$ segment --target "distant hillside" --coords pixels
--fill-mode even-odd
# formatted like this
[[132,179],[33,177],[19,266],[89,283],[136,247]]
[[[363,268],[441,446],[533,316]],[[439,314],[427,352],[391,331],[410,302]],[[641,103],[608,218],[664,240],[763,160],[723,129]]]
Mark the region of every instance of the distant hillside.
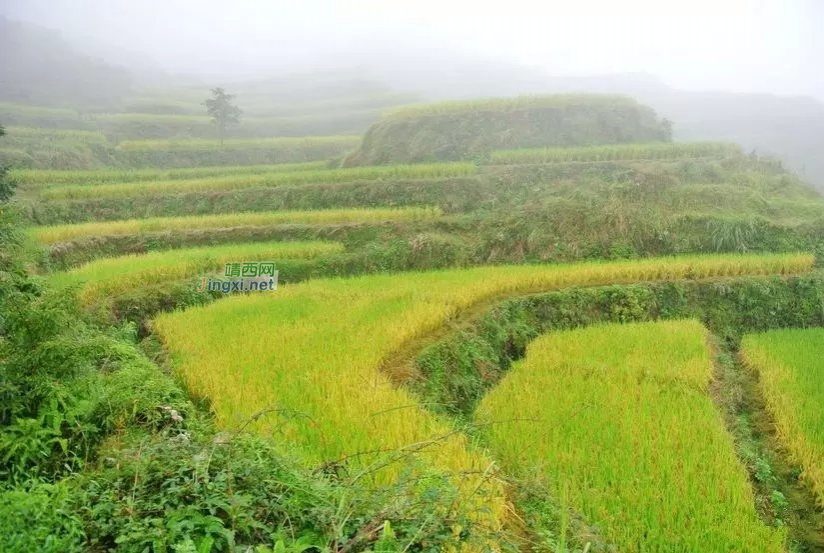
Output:
[[749,94],[713,91],[686,91],[669,87],[656,78],[648,75],[612,75],[581,78],[550,78],[545,84],[553,92],[575,92],[580,91],[628,94],[651,106],[660,114],[674,121],[674,138],[686,140],[720,140],[736,142],[746,149],[780,157],[794,172],[824,191],[824,102],[810,97],[799,97],[764,94]]
[[390,111],[367,131],[360,149],[345,160],[346,165],[358,165],[442,161],[482,157],[493,150],[519,148],[570,146],[665,141],[671,138],[667,125],[658,119],[654,111],[627,97],[604,95],[550,95],[413,105]]
[[579,77],[555,77],[540,69],[501,62],[449,55],[427,57],[428,64],[414,63],[415,55],[402,51],[393,53],[393,58],[400,57],[405,63],[397,63],[376,54],[377,60],[360,60],[370,78],[387,82],[396,89],[417,91],[431,100],[459,99],[530,94],[587,93],[627,94],[652,107],[660,115],[674,121],[674,138],[687,139],[733,141],[750,150],[779,156],[793,171],[824,191],[824,87],[818,99],[762,94],[749,94],[725,92],[700,92],[681,90],[666,85],[654,76],[646,74],[620,74]]
[[131,89],[131,80],[127,71],[81,54],[62,38],[57,32],[0,17],[0,97],[0,101],[5,101],[52,106],[85,107],[99,109],[116,104]]
[[[512,67],[498,74],[496,66],[491,66],[483,77],[474,73],[469,74],[470,81],[455,90],[455,96],[465,97],[467,87],[472,89],[475,97],[494,93],[518,94],[531,93],[590,93],[627,94],[652,107],[660,115],[674,122],[674,137],[683,140],[719,140],[736,142],[748,150],[778,156],[794,171],[807,181],[824,191],[824,102],[810,97],[796,97],[762,94],[749,94],[725,92],[700,92],[675,89],[648,75],[626,74],[584,77],[553,77],[537,74],[534,69]],[[435,97],[443,97],[445,87],[422,80],[428,88],[422,92]],[[485,87],[490,81],[496,84]]]

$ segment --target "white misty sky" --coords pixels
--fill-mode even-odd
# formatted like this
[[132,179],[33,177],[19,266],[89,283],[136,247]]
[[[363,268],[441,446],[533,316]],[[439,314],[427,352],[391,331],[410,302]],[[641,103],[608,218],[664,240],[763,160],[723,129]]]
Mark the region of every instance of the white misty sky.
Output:
[[144,54],[169,70],[250,73],[268,68],[321,63],[326,59],[350,56],[354,65],[365,51],[387,58],[400,47],[422,49],[419,59],[447,57],[449,52],[533,66],[557,75],[580,75],[638,71],[658,75],[669,84],[683,88],[824,95],[824,73],[820,69],[824,52],[824,0],[509,0],[505,1],[427,0],[394,3],[389,0],[296,0],[291,2],[255,0],[0,0],[0,13],[62,29],[68,37],[100,42],[124,51]]

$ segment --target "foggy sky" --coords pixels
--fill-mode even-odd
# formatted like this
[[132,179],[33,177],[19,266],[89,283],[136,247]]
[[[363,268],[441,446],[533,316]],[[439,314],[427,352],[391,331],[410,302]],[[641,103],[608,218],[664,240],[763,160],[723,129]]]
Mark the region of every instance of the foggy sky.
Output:
[[107,45],[116,59],[146,60],[168,71],[231,76],[266,76],[282,70],[300,71],[358,64],[376,57],[390,62],[396,54],[398,63],[436,63],[447,57],[514,63],[555,75],[585,75],[628,72],[654,74],[678,88],[815,95],[824,98],[824,73],[820,69],[824,55],[824,1],[818,0],[513,0],[489,2],[465,0],[416,0],[410,3],[387,0],[295,0],[291,2],[256,0],[0,0],[0,14],[61,30],[68,39],[90,45]]

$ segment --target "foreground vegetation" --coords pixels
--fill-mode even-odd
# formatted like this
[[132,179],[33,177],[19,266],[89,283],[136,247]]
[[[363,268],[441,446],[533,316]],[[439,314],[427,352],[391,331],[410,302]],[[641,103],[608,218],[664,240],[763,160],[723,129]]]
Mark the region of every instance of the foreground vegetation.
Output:
[[760,383],[769,408],[776,420],[780,437],[794,462],[803,469],[802,477],[814,490],[820,503],[824,506],[824,418],[821,413],[821,406],[824,399],[824,364],[824,330],[818,329],[787,329],[746,336],[742,345],[742,355],[747,365],[758,372]]

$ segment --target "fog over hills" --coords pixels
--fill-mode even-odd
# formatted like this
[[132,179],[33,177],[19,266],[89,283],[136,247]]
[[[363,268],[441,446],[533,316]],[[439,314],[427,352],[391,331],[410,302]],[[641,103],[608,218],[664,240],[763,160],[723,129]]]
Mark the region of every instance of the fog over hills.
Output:
[[[824,161],[819,153],[824,139],[824,75],[814,69],[824,48],[816,23],[824,23],[824,9],[819,2],[761,3],[733,2],[720,6],[701,22],[701,6],[669,12],[639,0],[627,4],[627,17],[620,16],[608,27],[609,8],[592,0],[584,3],[607,11],[588,18],[585,8],[535,7],[534,17],[516,10],[495,20],[495,12],[482,5],[450,33],[440,18],[405,6],[394,12],[369,1],[353,2],[350,12],[333,3],[321,2],[313,20],[309,8],[254,2],[233,7],[176,0],[159,5],[112,2],[100,5],[88,0],[72,2],[10,1],[0,8],[10,19],[0,19],[0,100],[95,109],[118,106],[126,96],[150,89],[226,85],[241,93],[250,89],[246,82],[272,82],[268,90],[282,89],[285,96],[305,95],[315,81],[333,87],[393,90],[406,99],[466,98],[575,91],[629,93],[675,122],[676,138],[732,140],[758,152],[778,155],[811,182],[824,186]],[[459,10],[451,4],[443,6],[445,19]]]

